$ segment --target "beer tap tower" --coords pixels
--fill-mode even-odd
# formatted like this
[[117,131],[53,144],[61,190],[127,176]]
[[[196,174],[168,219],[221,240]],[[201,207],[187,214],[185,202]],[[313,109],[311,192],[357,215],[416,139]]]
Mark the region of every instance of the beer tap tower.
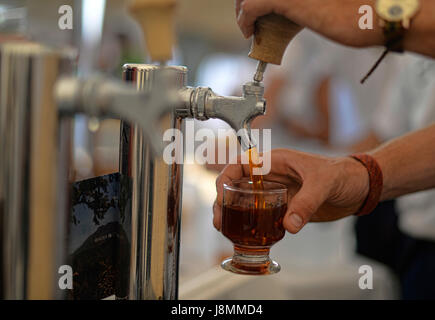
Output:
[[[178,299],[178,285],[182,183],[182,163],[165,163],[162,155],[164,131],[168,129],[184,130],[184,118],[203,120],[217,118],[226,121],[237,133],[243,150],[249,149],[253,143],[250,133],[250,123],[255,117],[265,114],[264,88],[261,82],[266,63],[280,63],[287,43],[301,29],[293,24],[291,35],[281,19],[276,27],[276,16],[266,18],[258,29],[250,56],[260,61],[254,80],[243,85],[243,95],[239,97],[226,97],[215,94],[209,87],[187,87],[187,67],[166,65],[172,56],[172,48],[175,40],[174,23],[176,0],[135,0],[129,10],[142,28],[150,58],[156,64],[125,64],[123,72],[123,81],[110,80],[102,76],[74,77],[73,69],[64,70],[64,57],[40,46],[17,44],[2,47],[0,54],[1,91],[0,110],[0,141],[4,151],[0,164],[0,214],[3,218],[1,245],[3,249],[2,274],[5,298],[14,299],[64,299],[64,293],[58,289],[58,275],[56,271],[66,260],[69,213],[68,172],[70,153],[70,125],[61,125],[72,114],[82,113],[99,118],[121,118],[119,172],[131,180],[131,204],[130,256],[126,295],[117,298],[128,299]],[[174,148],[180,153],[174,157],[181,160],[183,148]],[[37,67],[38,60],[43,67]]]

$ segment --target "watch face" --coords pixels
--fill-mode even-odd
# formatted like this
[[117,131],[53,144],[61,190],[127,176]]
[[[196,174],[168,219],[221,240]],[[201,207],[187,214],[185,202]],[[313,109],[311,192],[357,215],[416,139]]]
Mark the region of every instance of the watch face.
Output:
[[417,11],[419,7],[419,0],[376,0],[376,11],[381,18],[390,21],[399,21],[403,20],[407,18],[412,18]]

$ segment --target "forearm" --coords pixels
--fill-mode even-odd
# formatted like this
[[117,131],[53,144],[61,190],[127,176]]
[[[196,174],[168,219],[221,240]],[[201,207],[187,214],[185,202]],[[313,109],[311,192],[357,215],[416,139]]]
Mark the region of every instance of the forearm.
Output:
[[420,53],[435,58],[435,1],[431,0],[420,0],[421,7],[416,17],[412,20],[410,29],[405,36],[404,43],[404,47],[406,51],[410,51]]
[[402,195],[427,189],[435,187],[435,124],[426,128],[409,134],[393,140],[383,145],[369,153],[378,161],[383,173],[384,183],[381,200],[391,199]]
[[[385,41],[382,29],[379,25],[377,16],[374,9],[376,0],[330,0],[326,1],[320,0],[290,0],[284,1],[276,0],[279,13],[301,25],[321,34],[331,39],[350,46],[360,47],[384,45]],[[404,47],[406,51],[412,51],[435,57],[435,1],[431,0],[420,0],[421,7],[418,13],[412,20],[410,29],[406,33],[404,41]],[[359,24],[360,15],[359,8],[364,5],[370,5],[373,9],[374,16],[373,23],[373,29],[360,29]]]
[[308,28],[333,40],[346,45],[355,46],[363,46],[380,45],[384,44],[382,30],[378,25],[374,16],[374,29],[360,29],[358,23],[361,16],[359,12],[359,8],[365,5],[369,5],[374,9],[375,0],[330,0],[326,1],[320,0],[290,0],[284,1],[277,0],[278,11],[289,19],[304,27]]

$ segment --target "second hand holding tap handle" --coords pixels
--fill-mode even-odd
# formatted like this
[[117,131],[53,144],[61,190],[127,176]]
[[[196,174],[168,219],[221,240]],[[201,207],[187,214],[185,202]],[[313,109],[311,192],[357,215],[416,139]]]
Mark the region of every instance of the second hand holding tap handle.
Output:
[[143,32],[147,49],[152,61],[157,62],[165,62],[172,59],[172,49],[175,42],[175,18],[176,0],[133,0],[129,7],[130,14],[132,15],[139,24]]
[[260,61],[254,79],[256,82],[261,82],[263,78],[263,74],[267,63],[270,63],[280,65],[286,49],[289,43],[303,27],[282,16],[275,14],[270,14],[259,18],[256,22],[254,36],[249,57]]

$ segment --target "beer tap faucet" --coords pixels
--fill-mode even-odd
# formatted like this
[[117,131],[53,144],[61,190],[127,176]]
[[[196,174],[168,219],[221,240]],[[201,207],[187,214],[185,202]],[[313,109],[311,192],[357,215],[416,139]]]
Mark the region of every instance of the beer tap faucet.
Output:
[[250,129],[251,122],[255,117],[265,114],[266,108],[266,103],[263,97],[264,88],[260,83],[254,82],[249,82],[243,85],[243,93],[242,97],[227,97],[218,95],[209,88],[205,87],[200,87],[194,88],[188,87],[180,91],[181,96],[183,103],[177,108],[176,113],[178,116],[193,118],[200,120],[206,120],[210,118],[215,118],[220,119],[228,123],[237,133],[243,150],[248,150],[252,145],[252,139],[250,133]]
[[71,77],[59,80],[56,87],[56,95],[60,115],[71,115],[77,113],[84,113],[90,116],[101,117],[113,117],[120,118],[139,125],[146,135],[153,149],[157,154],[161,154],[163,148],[162,133],[154,125],[161,115],[173,111],[178,118],[192,118],[203,121],[213,118],[221,119],[229,124],[238,134],[243,150],[251,148],[250,125],[252,119],[265,113],[266,103],[263,97],[264,89],[261,83],[249,82],[243,85],[243,93],[242,97],[222,96],[218,95],[209,88],[205,87],[187,87],[177,90],[168,86],[164,80],[164,70],[160,70],[161,76],[156,82],[152,90],[144,91],[138,91],[132,86],[113,80],[109,80],[96,76],[84,80],[79,78]]
[[297,24],[281,16],[274,14],[270,14],[259,19],[256,24],[256,29],[252,46],[249,56],[254,59],[258,60],[258,65],[252,82],[245,83],[243,86],[243,93],[242,97],[225,97],[217,95],[209,88],[187,88],[182,92],[182,96],[184,103],[182,107],[176,110],[180,116],[186,116],[202,120],[206,120],[210,118],[217,118],[226,121],[238,134],[242,149],[245,151],[256,145],[250,134],[250,126],[253,119],[260,115],[264,115],[266,111],[266,102],[263,96],[264,92],[264,88],[262,83],[265,71],[268,63],[280,65],[286,48],[291,40],[302,29]]

